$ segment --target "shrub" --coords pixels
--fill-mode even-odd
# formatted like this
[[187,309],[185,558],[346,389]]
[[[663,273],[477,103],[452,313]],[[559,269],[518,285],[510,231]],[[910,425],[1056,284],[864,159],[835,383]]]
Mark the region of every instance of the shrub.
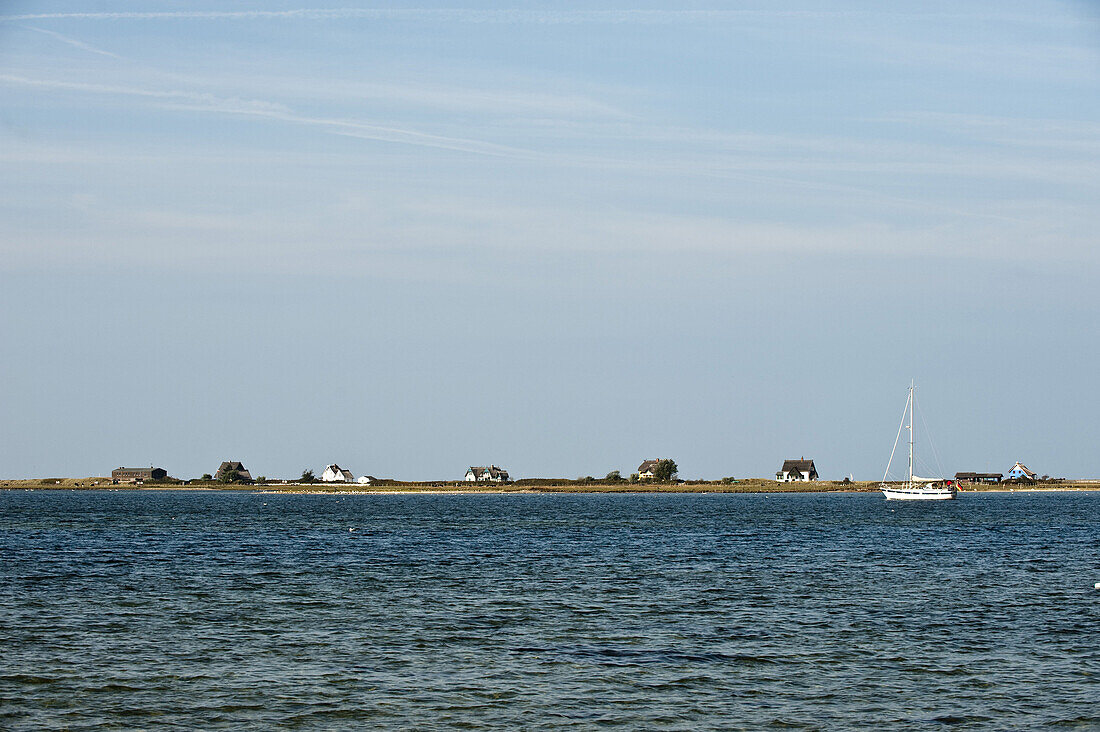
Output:
[[654,475],[656,480],[662,482],[671,482],[677,475],[678,471],[678,467],[674,461],[670,459],[660,459],[654,469]]

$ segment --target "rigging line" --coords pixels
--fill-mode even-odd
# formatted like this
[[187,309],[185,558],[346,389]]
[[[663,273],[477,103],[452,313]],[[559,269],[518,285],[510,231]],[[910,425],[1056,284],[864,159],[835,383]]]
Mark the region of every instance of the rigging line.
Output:
[[[928,438],[929,444],[932,450],[940,478],[944,478],[944,471],[933,441],[923,414],[923,410],[920,410],[921,421],[925,431],[924,433]],[[914,404],[916,399],[914,395]]]
[[900,436],[902,430],[904,426],[905,418],[905,413],[909,406],[909,400],[907,399],[901,418],[898,431],[888,464],[882,482],[885,483],[891,467],[893,459]]

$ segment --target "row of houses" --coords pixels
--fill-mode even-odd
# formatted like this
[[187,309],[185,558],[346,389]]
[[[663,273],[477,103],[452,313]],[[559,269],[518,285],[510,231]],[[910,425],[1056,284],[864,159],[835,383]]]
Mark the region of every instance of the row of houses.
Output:
[[[112,471],[112,481],[118,483],[139,483],[163,480],[168,477],[167,470],[158,467],[142,468],[120,467]],[[785,482],[818,480],[818,475],[813,461],[803,458],[796,460],[786,460],[776,476],[777,481]],[[507,483],[511,481],[508,470],[492,464],[488,466],[469,466],[464,476],[464,482],[474,482]],[[376,483],[377,479],[369,475],[357,477],[349,470],[334,463],[326,466],[320,477],[320,482],[368,485]],[[253,478],[249,470],[239,461],[223,461],[211,478],[223,482],[252,482]],[[640,480],[655,480],[661,459],[646,459],[638,466],[637,474]]]
[[[1003,480],[1023,481],[1034,481],[1040,479],[1037,474],[1019,461],[1005,475],[997,473],[957,472],[954,478],[961,483],[999,483]],[[803,456],[797,459],[786,459],[776,474],[776,481],[785,483],[794,482],[811,482],[820,479],[814,461]],[[120,467],[112,471],[112,483],[139,483],[161,481],[169,478],[165,468],[152,467],[146,468],[132,468]],[[319,477],[322,483],[373,485],[379,480],[370,475],[356,476],[349,470],[334,463],[326,466]],[[508,470],[492,464],[488,466],[469,466],[464,476],[464,482],[507,483],[511,481]],[[222,482],[254,482],[251,473],[240,461],[223,461],[212,478]],[[646,459],[638,466],[637,477],[644,481],[656,479],[658,467],[663,459]]]
[[959,472],[955,474],[956,482],[977,484],[975,483],[995,484],[1005,481],[1022,481],[1033,482],[1041,479],[1039,475],[1020,462],[1016,462],[1007,474],[995,473]]

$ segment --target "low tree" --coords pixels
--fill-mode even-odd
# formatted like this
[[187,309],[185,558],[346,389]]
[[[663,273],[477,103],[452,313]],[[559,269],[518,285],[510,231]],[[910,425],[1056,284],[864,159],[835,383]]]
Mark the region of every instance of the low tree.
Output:
[[208,481],[209,481],[213,480],[213,476],[209,473],[205,473],[201,476],[201,480]]
[[613,470],[606,475],[604,479],[608,482],[620,482],[623,480],[621,474],[619,470]]
[[670,482],[675,479],[678,473],[678,467],[674,461],[670,459],[660,459],[654,469],[655,479],[660,482]]
[[242,475],[237,471],[231,470],[223,472],[220,478],[221,482],[226,484],[242,482]]
[[257,482],[262,484],[267,482],[267,477],[265,476],[260,476],[257,478]]
[[301,478],[301,482],[306,483],[313,483],[316,479],[314,473],[311,469],[307,469],[302,471]]
[[640,481],[640,477],[638,473],[631,473],[629,477],[629,482],[634,485]]

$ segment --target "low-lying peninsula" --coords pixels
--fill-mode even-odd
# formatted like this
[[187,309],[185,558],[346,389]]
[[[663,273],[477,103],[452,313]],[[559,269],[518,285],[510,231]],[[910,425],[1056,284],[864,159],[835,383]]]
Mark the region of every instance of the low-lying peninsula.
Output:
[[[839,481],[783,482],[758,478],[711,481],[644,482],[552,479],[525,479],[510,483],[479,483],[459,481],[434,481],[412,482],[387,480],[371,485],[284,481],[271,481],[244,483],[226,483],[200,480],[184,481],[170,479],[140,483],[114,483],[107,477],[14,479],[0,480],[0,490],[186,490],[205,491],[242,490],[280,493],[341,494],[438,493],[500,494],[509,493],[794,493],[875,492],[880,489],[880,481]],[[1049,490],[1100,490],[1100,481],[1042,481],[1013,484],[1008,483],[963,485],[961,492],[995,492]]]

